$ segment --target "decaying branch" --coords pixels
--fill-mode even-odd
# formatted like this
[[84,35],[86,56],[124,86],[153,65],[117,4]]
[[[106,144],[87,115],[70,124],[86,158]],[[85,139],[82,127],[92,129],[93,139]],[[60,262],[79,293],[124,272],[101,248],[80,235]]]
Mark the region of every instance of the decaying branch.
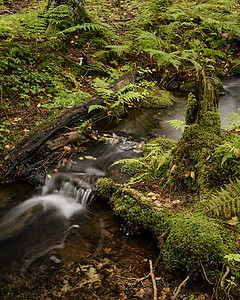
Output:
[[[28,135],[7,154],[3,163],[1,175],[3,182],[9,182],[13,181],[19,177],[24,176],[26,166],[30,164],[30,161],[34,156],[37,161],[40,155],[39,152],[40,147],[50,138],[55,134],[66,126],[71,126],[78,122],[87,120],[93,116],[93,112],[88,112],[90,106],[103,104],[104,100],[98,95],[96,95],[70,108],[66,108],[54,115],[31,131]],[[133,82],[143,79],[147,75],[143,72],[140,73],[137,69],[124,75],[108,87],[114,93]]]

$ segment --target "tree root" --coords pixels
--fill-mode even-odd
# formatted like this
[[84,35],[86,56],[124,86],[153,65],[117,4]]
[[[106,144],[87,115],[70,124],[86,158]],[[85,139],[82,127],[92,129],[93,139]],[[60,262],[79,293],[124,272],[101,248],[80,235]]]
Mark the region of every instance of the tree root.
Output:
[[189,279],[191,275],[191,272],[186,278],[183,282],[182,280],[182,282],[178,287],[176,293],[173,295],[172,300],[175,300],[179,294],[181,290],[181,288],[185,286],[185,285]]
[[226,271],[222,277],[220,284],[221,289],[224,290],[225,286],[225,282],[226,278],[228,275],[230,271],[229,267],[227,265],[226,267]]
[[154,300],[157,300],[157,287],[154,273],[153,272],[153,267],[152,260],[149,260],[150,270],[150,274],[152,281],[154,293]]

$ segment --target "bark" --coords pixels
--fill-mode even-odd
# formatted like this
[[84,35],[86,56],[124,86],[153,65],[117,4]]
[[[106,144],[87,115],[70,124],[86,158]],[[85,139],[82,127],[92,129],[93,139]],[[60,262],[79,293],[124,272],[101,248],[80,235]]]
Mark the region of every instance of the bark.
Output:
[[[94,112],[88,113],[88,110],[91,105],[102,105],[104,101],[100,96],[96,95],[71,108],[66,108],[50,118],[40,125],[31,131],[29,135],[24,138],[17,146],[7,154],[4,160],[2,170],[1,172],[2,182],[10,182],[22,177],[23,177],[27,166],[31,165],[30,161],[34,158],[35,162],[39,157],[40,146],[42,145],[55,134],[66,126],[70,126],[80,121],[84,121],[92,117]],[[124,75],[114,83],[110,85],[109,89],[116,92],[131,83],[143,79],[144,74],[139,74],[138,70],[133,71]]]
[[87,22],[91,22],[91,20],[84,8],[84,1],[82,0],[48,0],[47,7],[47,9],[48,11],[50,7],[54,8],[59,6],[62,5],[68,5],[70,8],[71,6],[71,20],[75,25],[80,23]]

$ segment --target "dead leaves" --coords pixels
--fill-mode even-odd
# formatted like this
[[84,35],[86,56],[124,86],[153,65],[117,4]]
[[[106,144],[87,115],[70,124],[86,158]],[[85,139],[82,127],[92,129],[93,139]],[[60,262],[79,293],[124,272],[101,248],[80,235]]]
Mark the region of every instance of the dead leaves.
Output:
[[152,192],[148,192],[146,196],[150,198],[153,202],[153,205],[159,209],[168,208],[176,207],[177,206],[181,204],[180,200],[172,200],[168,197],[162,196],[161,194]]

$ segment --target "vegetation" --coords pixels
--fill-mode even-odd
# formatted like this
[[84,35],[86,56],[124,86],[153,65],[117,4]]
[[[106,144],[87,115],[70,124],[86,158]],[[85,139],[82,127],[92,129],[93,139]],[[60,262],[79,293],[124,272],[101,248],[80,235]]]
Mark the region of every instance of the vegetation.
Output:
[[[56,5],[57,1],[38,2],[18,13],[8,14],[4,2],[0,1],[3,13],[0,17],[0,100],[2,122],[0,126],[0,156],[3,164],[11,149],[34,127],[66,107],[73,107],[97,92],[104,100],[102,105],[89,106],[89,120],[85,123],[76,123],[76,128],[91,130],[91,123],[99,118],[109,119],[123,114],[134,107],[164,107],[172,104],[172,95],[167,89],[174,83],[175,87],[189,92],[185,123],[177,120],[170,122],[183,130],[183,137],[177,142],[167,139],[155,139],[144,145],[141,158],[114,162],[123,164],[122,170],[133,176],[125,187],[112,194],[112,182],[107,178],[97,185],[99,196],[109,199],[114,211],[125,220],[126,231],[137,232],[143,229],[151,232],[157,237],[165,235],[164,243],[159,243],[164,266],[216,284],[216,289],[220,289],[219,283],[223,277],[224,266],[230,267],[230,276],[239,279],[239,248],[235,243],[239,229],[239,176],[240,164],[239,113],[229,113],[227,117],[229,131],[223,131],[217,107],[219,94],[222,90],[219,77],[240,74],[239,43],[240,30],[239,0],[180,1],[161,0],[141,1],[118,1],[116,7],[111,0],[96,1],[85,1],[85,10],[83,15],[73,18],[73,9],[69,4]],[[132,69],[137,69],[145,79],[120,89],[116,92],[109,91],[109,85]],[[160,200],[159,192],[182,199],[179,205],[171,199],[166,205],[159,200],[158,204],[149,196],[149,189]],[[229,292],[239,288],[238,283],[229,281],[225,294],[229,296]],[[126,189],[130,186],[140,190],[144,197],[135,194]],[[234,222],[234,230],[224,228],[230,221]]]

